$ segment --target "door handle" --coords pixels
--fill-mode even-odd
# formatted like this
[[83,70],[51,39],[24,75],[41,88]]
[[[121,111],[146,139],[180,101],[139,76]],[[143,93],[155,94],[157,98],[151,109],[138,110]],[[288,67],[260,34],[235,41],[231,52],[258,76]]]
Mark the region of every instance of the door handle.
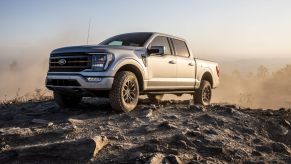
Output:
[[189,62],[189,66],[194,66],[194,63],[191,62],[190,64]]
[[170,64],[176,64],[176,61],[174,60],[169,61]]

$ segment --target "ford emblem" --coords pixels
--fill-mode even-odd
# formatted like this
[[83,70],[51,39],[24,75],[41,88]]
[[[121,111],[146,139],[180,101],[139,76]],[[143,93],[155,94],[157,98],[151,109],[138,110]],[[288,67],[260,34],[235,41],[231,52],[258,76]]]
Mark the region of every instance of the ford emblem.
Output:
[[60,59],[59,61],[58,59],[58,64],[60,65],[64,65],[68,62],[64,59]]

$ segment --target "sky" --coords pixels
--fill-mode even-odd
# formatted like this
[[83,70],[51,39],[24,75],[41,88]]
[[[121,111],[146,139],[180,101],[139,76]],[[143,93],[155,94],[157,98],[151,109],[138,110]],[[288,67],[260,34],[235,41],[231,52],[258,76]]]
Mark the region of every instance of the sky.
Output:
[[[270,57],[281,57],[279,58],[291,57],[291,0],[122,0],[38,0],[0,0],[0,60],[5,58],[12,57],[16,58],[20,55],[36,55],[39,57],[48,56],[48,53],[54,48],[72,45],[82,45],[86,43],[89,22],[91,21],[91,26],[89,44],[96,44],[113,35],[129,32],[146,31],[155,31],[179,36],[188,40],[191,45],[193,53],[200,57],[211,57],[215,58],[236,57],[248,58],[249,57],[263,58]],[[33,54],[33,51],[41,53]]]

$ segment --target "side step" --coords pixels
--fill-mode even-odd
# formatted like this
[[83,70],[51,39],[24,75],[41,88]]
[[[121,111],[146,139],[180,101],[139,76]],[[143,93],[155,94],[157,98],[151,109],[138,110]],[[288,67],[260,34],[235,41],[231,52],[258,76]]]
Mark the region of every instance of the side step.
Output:
[[140,92],[141,96],[143,94],[194,94],[194,91],[144,91]]

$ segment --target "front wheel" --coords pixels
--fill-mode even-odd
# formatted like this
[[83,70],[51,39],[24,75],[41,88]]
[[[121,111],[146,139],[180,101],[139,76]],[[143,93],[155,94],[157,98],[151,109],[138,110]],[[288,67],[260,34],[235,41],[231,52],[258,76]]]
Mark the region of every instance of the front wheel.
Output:
[[139,87],[137,79],[134,73],[127,71],[121,71],[116,74],[113,84],[112,89],[109,94],[109,97],[110,103],[113,109],[120,111],[129,112],[135,108],[137,106],[139,94]]
[[70,107],[74,107],[76,106],[81,102],[82,98],[83,97],[77,96],[65,95],[58,92],[54,92],[54,99],[59,106],[63,108]]
[[196,104],[205,105],[203,106],[210,105],[212,94],[212,90],[210,82],[205,80],[202,80],[200,85],[199,89],[196,90],[194,94],[194,103]]

